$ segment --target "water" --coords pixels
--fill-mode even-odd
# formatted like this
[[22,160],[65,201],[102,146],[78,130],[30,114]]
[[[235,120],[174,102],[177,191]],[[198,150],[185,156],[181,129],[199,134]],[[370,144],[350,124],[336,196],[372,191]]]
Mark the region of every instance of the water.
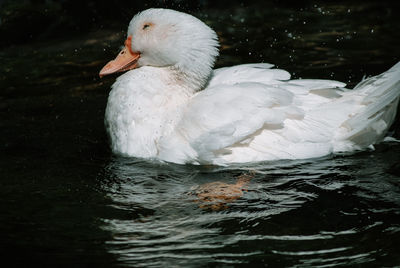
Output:
[[[105,218],[103,228],[111,232],[114,237],[106,242],[108,250],[119,257],[119,261],[139,267],[163,266],[201,266],[208,263],[225,264],[264,264],[274,266],[294,266],[354,264],[378,263],[382,265],[392,265],[400,260],[398,254],[400,223],[399,207],[400,201],[398,177],[388,173],[392,161],[387,162],[387,158],[399,158],[399,147],[391,151],[387,145],[375,153],[367,152],[347,157],[341,156],[317,160],[267,163],[241,167],[220,168],[165,166],[154,169],[154,165],[141,161],[129,159],[114,159],[105,170],[108,182],[103,184],[103,188],[112,201],[112,206],[126,212],[126,218]],[[252,169],[256,172],[243,197],[219,211],[201,209],[187,193],[192,186],[213,181],[234,182],[236,176]]]
[[[114,156],[109,150],[103,124],[104,111],[110,86],[115,78],[98,79],[97,73],[104,63],[115,55],[124,38],[124,32],[111,28],[92,31],[84,35],[73,35],[54,40],[44,40],[3,48],[0,52],[1,63],[0,70],[1,156],[0,205],[0,251],[4,263],[29,266],[33,264],[44,267],[79,266],[185,267],[262,265],[276,267],[384,266],[392,267],[400,264],[400,143],[388,142],[376,146],[376,150],[309,160],[268,162],[228,167],[186,166],[167,164]],[[356,2],[341,4],[308,4],[296,8],[266,4],[265,9],[257,6],[232,6],[225,9],[200,9],[196,14],[215,28],[221,37],[222,51],[217,66],[223,66],[246,62],[271,62],[293,73],[295,77],[336,79],[354,85],[365,75],[375,75],[387,69],[399,60],[400,22],[393,9],[383,2],[360,3]],[[214,210],[199,201],[193,187],[217,181],[232,184],[243,174],[251,174],[251,179],[241,197]],[[398,120],[392,130],[399,139]]]

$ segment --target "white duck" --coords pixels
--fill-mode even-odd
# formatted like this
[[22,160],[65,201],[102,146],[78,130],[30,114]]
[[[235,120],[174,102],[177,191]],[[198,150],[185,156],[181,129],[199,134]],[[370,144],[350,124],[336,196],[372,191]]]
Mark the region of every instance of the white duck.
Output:
[[204,23],[191,15],[167,9],[148,9],[134,16],[129,25],[125,47],[115,59],[107,64],[100,72],[100,76],[122,71],[129,71],[119,77],[113,85],[109,97],[105,117],[106,127],[111,139],[112,151],[121,155],[156,159],[175,163],[210,164],[224,165],[228,164],[268,160],[315,158],[338,152],[347,152],[363,149],[381,141],[395,118],[400,92],[400,62],[386,72],[363,81],[352,90],[345,89],[345,83],[328,80],[291,80],[288,71],[272,69],[273,65],[263,63],[242,65],[212,70],[218,51],[217,34]]

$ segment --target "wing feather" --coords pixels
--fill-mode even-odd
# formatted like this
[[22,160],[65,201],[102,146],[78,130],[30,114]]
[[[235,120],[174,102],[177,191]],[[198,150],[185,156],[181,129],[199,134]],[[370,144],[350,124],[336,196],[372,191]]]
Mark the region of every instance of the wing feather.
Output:
[[295,118],[299,118],[303,117],[302,110],[292,106],[293,94],[288,91],[278,87],[269,86],[259,83],[250,83],[238,83],[234,85],[220,85],[217,87],[210,87],[205,91],[198,93],[184,112],[184,116],[178,126],[179,133],[176,135],[187,141],[187,143],[197,154],[197,159],[201,162],[205,162],[210,161],[223,149],[239,143],[248,143],[257,131],[267,126],[274,129],[282,128],[285,120],[289,117]]

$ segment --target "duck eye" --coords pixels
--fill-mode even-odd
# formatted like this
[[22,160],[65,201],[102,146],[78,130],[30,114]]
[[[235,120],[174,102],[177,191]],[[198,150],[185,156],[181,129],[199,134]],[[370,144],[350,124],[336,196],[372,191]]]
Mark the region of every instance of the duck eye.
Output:
[[142,29],[144,30],[150,27],[150,24],[144,24]]

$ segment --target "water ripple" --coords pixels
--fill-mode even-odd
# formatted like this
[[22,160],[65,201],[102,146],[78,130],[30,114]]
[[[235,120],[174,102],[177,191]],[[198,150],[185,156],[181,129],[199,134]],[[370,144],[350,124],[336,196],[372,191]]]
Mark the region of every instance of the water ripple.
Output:
[[[400,217],[397,203],[399,187],[388,189],[386,183],[394,178],[386,174],[387,181],[381,179],[384,168],[378,171],[366,161],[371,161],[370,154],[360,154],[354,157],[330,157],[317,160],[265,163],[253,165],[228,167],[209,167],[179,166],[148,162],[133,159],[115,158],[105,170],[103,188],[115,208],[134,213],[122,218],[103,218],[103,228],[113,234],[113,239],[107,242],[108,250],[127,266],[202,266],[207,263],[235,264],[259,262],[277,264],[275,255],[280,255],[280,264],[290,267],[304,267],[308,266],[327,267],[346,264],[355,265],[371,262],[388,252],[395,242],[390,245],[381,241],[383,236],[399,236]],[[232,185],[242,175],[251,171],[253,175],[241,197],[232,201],[227,201],[223,209],[217,210],[206,209],[191,191],[200,185],[218,181]],[[377,152],[374,157],[382,156]]]

